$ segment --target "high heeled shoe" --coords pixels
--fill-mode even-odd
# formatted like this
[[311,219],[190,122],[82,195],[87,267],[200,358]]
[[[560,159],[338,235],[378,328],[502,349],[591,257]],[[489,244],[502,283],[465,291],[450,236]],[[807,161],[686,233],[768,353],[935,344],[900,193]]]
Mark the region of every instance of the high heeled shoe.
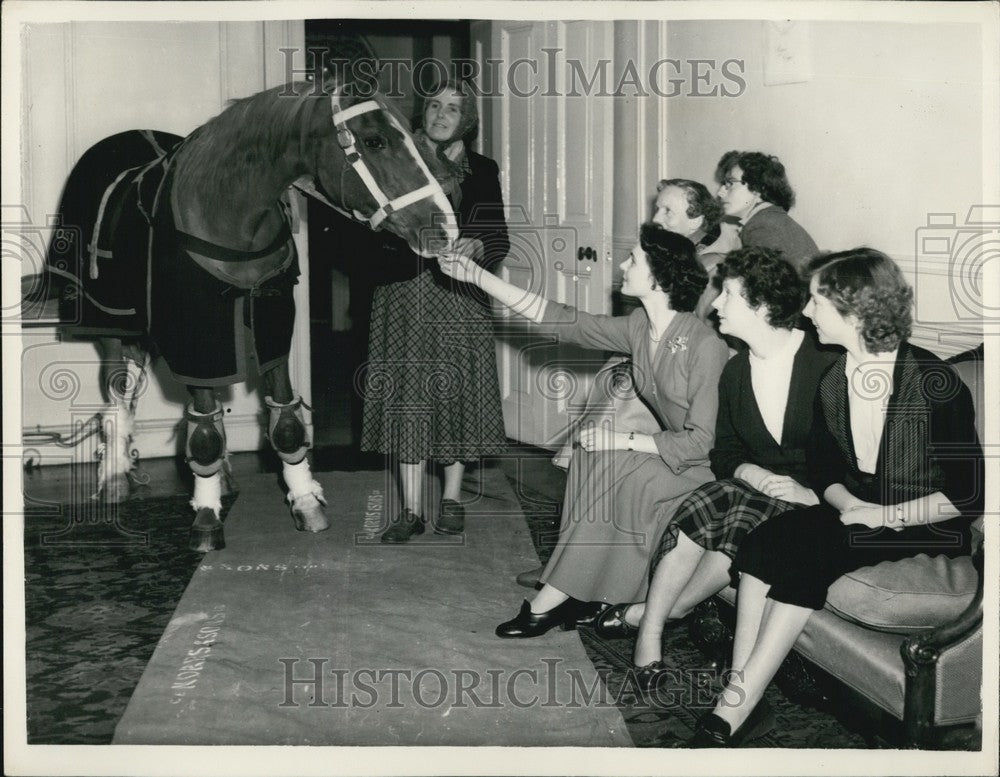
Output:
[[516,581],[518,585],[528,588],[538,589],[541,587],[540,578],[545,568],[543,565],[536,568],[520,573],[516,576]]
[[593,627],[603,614],[612,606],[607,603],[603,602],[579,602],[577,608],[575,622],[576,626]]
[[596,634],[606,638],[624,638],[638,633],[639,627],[628,623],[626,619],[627,610],[632,606],[631,602],[615,605],[607,609],[597,620],[594,627]]
[[666,676],[667,672],[667,668],[662,660],[656,660],[644,666],[635,669],[635,678],[637,686],[644,692],[649,692],[654,690]]
[[576,618],[579,602],[571,598],[543,613],[532,613],[528,600],[524,601],[518,614],[514,619],[505,622],[496,627],[495,635],[502,638],[528,638],[540,636],[557,626],[563,631],[576,630]]
[[730,724],[714,713],[708,713],[698,721],[693,737],[679,747],[694,748],[735,748],[740,747],[769,733],[775,727],[775,718],[773,710],[763,698],[751,712],[744,722],[734,733],[731,729]]

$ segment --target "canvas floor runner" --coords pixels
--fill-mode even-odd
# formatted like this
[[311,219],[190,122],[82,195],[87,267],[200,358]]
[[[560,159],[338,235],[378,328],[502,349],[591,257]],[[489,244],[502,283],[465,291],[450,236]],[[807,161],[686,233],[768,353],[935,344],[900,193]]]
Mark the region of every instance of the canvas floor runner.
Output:
[[322,473],[317,476],[326,491],[333,528],[317,535],[295,532],[274,475],[261,475],[241,481],[240,495],[226,521],[227,549],[207,554],[185,592],[117,728],[115,744],[168,744],[632,746],[624,723],[574,632],[557,631],[531,640],[499,640],[492,632],[497,623],[517,613],[523,591],[513,583],[517,573],[538,564],[517,500],[500,470],[485,468],[466,478],[467,525],[465,538],[439,537],[429,532],[402,546],[382,546],[377,539],[385,520],[390,483],[383,472]]

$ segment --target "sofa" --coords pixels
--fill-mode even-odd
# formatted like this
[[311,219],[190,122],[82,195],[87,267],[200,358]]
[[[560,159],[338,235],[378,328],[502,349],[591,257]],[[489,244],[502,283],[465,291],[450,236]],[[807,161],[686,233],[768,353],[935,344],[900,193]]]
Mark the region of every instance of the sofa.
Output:
[[[809,667],[821,669],[822,682],[831,678],[844,686],[842,712],[887,721],[879,733],[889,742],[905,747],[975,746],[982,707],[984,553],[982,544],[983,517],[974,522],[974,555],[956,558],[919,556],[895,562],[885,562],[844,575],[831,587],[825,609],[812,615],[793,650]],[[737,592],[729,587],[695,613],[690,629],[696,642],[718,661],[729,648],[729,629],[718,621],[720,613],[731,618]],[[983,362],[981,347],[949,361],[972,392],[977,411],[977,430],[982,440]]]
[[[831,588],[826,608],[811,616],[793,651],[806,671],[808,686],[839,684],[836,696],[847,703],[840,706],[856,728],[862,718],[868,735],[877,730],[882,739],[906,747],[974,747],[981,710],[983,642],[982,633],[984,572],[983,567],[982,516],[973,527],[979,540],[973,556],[954,559],[922,555],[896,562],[887,562],[846,574]],[[649,431],[645,426],[656,421],[629,389],[626,361],[617,356],[604,365],[578,422]],[[735,590],[729,587],[697,609],[691,621],[691,636],[718,666],[729,660]],[[949,360],[974,395],[979,436],[983,440],[983,346]],[[554,457],[555,464],[565,466],[572,451],[567,446]]]

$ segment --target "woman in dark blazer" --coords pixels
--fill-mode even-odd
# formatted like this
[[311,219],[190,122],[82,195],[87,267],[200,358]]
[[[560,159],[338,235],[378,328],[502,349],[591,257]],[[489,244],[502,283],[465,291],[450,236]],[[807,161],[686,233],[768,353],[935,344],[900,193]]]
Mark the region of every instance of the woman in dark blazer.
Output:
[[774,724],[762,694],[814,611],[823,608],[829,586],[844,573],[866,566],[919,554],[957,556],[971,553],[970,523],[983,511],[983,459],[975,429],[972,396],[956,374],[936,356],[905,341],[911,326],[912,292],[895,263],[881,252],[863,248],[817,257],[806,267],[811,295],[804,312],[814,323],[820,340],[847,350],[821,380],[808,460],[811,481],[822,502],[771,518],[747,536],[737,552],[733,567],[741,576],[731,675],[715,709],[700,721],[689,747],[739,746],[754,739]]
[[792,266],[775,249],[745,248],[730,252],[718,268],[723,293],[712,303],[719,315],[720,332],[743,339],[750,346],[728,361],[720,380],[715,443],[710,456],[712,471],[718,480],[701,485],[679,505],[663,536],[653,564],[654,571],[646,603],[622,604],[603,614],[596,629],[605,636],[624,636],[639,629],[634,657],[639,685],[650,688],[667,670],[662,661],[662,634],[665,622],[683,617],[702,601],[725,587],[730,582],[729,567],[743,538],[761,522],[799,506],[819,503],[806,470],[806,447],[819,380],[837,357],[836,352],[820,349],[810,333],[794,328],[805,301],[805,286]]
[[[423,260],[398,241],[388,241],[382,251],[392,256],[382,262],[403,272],[376,289],[371,316],[361,449],[392,455],[398,462],[402,503],[380,539],[385,543],[402,543],[423,532],[432,519],[436,534],[458,535],[464,531],[464,510],[459,493],[466,463],[504,452],[506,443],[495,357],[492,321],[486,298],[478,289],[458,284],[443,275],[434,260]],[[467,147],[477,132],[479,119],[474,98],[468,85],[452,81],[436,89],[423,100],[420,125],[414,139],[432,149],[458,184],[449,193],[459,223],[458,249],[491,272],[507,255],[509,244],[497,164]],[[434,511],[425,504],[425,473],[428,460],[442,466],[444,478],[441,504]]]
[[777,157],[757,152],[729,151],[721,158],[716,170],[716,180],[719,184],[718,196],[726,216],[739,222],[741,245],[778,249],[790,263],[800,268],[818,252],[817,245],[805,229],[787,214],[795,202],[794,192],[789,182],[783,165]]

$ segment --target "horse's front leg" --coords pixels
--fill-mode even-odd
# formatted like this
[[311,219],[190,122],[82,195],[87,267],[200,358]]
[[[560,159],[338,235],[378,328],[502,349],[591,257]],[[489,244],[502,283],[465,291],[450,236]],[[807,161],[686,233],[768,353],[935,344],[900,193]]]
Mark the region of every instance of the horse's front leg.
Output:
[[195,517],[191,530],[189,547],[199,553],[225,548],[223,526],[220,516],[221,508],[222,478],[227,456],[222,404],[217,401],[213,390],[209,388],[188,386],[193,401],[185,411],[187,426],[186,459],[194,475],[194,492],[191,502]]
[[313,479],[307,455],[309,444],[306,427],[303,418],[301,397],[295,394],[291,385],[286,361],[263,373],[263,377],[268,395],[264,398],[269,412],[268,437],[283,465],[283,477],[288,488],[288,500],[296,530],[318,532],[328,529],[329,523],[323,509],[326,503],[321,485]]
[[135,407],[146,364],[147,352],[138,341],[124,341],[118,338],[104,337],[98,339],[97,345],[101,358],[101,387],[104,400],[109,406],[109,410],[102,415],[101,432],[103,445],[98,470],[98,482],[97,495],[103,494],[103,498],[110,503],[117,503],[127,499],[130,491],[129,476],[135,466],[132,451]]

